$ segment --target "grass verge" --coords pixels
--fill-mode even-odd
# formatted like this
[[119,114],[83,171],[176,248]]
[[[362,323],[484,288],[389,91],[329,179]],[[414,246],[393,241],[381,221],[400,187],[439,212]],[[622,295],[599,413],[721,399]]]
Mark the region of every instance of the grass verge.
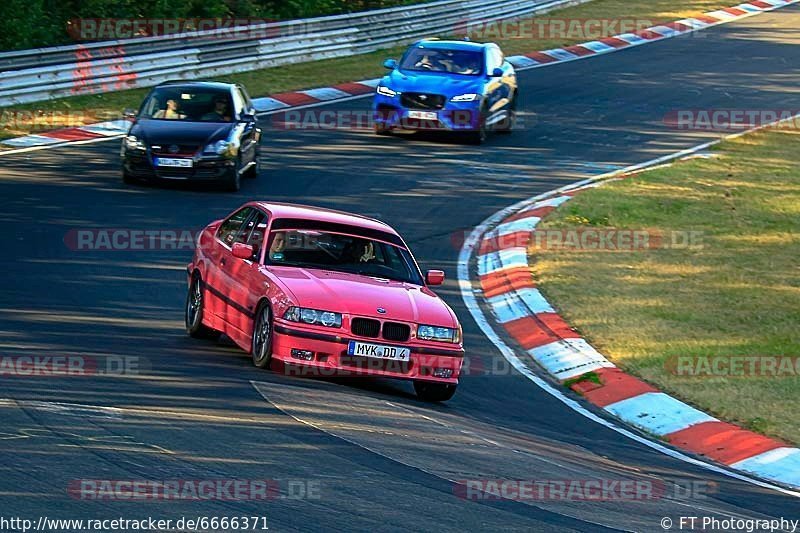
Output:
[[[380,66],[385,57],[398,57],[406,47],[401,46],[367,54],[302,63],[219,77],[220,81],[243,83],[252,96],[262,96],[287,91],[304,89],[379,77],[385,72]],[[50,124],[45,121],[31,123],[16,117],[59,112],[68,115],[72,126],[81,125],[80,119],[87,123],[119,118],[122,108],[137,108],[149,89],[134,89],[95,95],[84,95],[10,107],[0,108],[0,140],[42,131]],[[694,15],[732,4],[723,0],[593,0],[585,4],[552,12],[537,18],[580,20],[615,20],[664,22]],[[531,35],[499,35],[487,26],[484,33],[480,28],[473,28],[479,36],[497,42],[507,55],[512,55],[564,46],[595,39],[601,35],[586,34],[579,28],[567,28],[555,35],[548,31]],[[616,33],[614,24],[590,26],[591,32],[605,26]]]
[[800,131],[772,130],[753,134],[721,144],[710,159],[691,159],[581,193],[544,220],[538,230],[576,227],[699,232],[698,247],[632,251],[573,251],[538,248],[532,258],[532,269],[544,294],[587,340],[622,368],[713,415],[765,434],[800,444],[800,364],[780,372],[783,377],[690,377],[676,370],[675,358],[746,356],[800,356],[800,223],[800,169],[797,165]]

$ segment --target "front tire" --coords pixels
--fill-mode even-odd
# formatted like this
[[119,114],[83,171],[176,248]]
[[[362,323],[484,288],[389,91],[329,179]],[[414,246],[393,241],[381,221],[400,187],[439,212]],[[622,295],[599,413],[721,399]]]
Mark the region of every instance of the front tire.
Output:
[[516,123],[516,115],[517,99],[516,94],[508,107],[507,112],[507,117],[502,121],[501,125],[497,129],[498,133],[505,134],[510,134],[513,130]]
[[473,132],[469,133],[469,143],[475,145],[481,145],[485,141],[487,137],[486,118],[486,109],[482,106],[480,110],[478,121],[478,128]]
[[204,325],[202,321],[204,310],[204,298],[202,288],[202,282],[199,275],[194,275],[189,288],[185,309],[185,325],[187,333],[194,338],[214,339],[220,336],[219,332]]
[[225,189],[229,192],[239,192],[241,185],[241,161],[240,157],[237,157],[231,175],[226,178],[225,185]]
[[251,352],[254,365],[259,368],[269,368],[272,358],[272,318],[270,305],[262,304],[258,309],[255,316]]
[[417,395],[420,400],[428,402],[442,402],[450,400],[454,395],[456,391],[457,385],[453,384],[428,382],[426,381],[414,381],[414,387]]
[[257,178],[260,172],[260,159],[259,154],[257,151],[254,156],[254,160],[255,164],[250,166],[245,173],[245,177],[249,179],[253,179]]

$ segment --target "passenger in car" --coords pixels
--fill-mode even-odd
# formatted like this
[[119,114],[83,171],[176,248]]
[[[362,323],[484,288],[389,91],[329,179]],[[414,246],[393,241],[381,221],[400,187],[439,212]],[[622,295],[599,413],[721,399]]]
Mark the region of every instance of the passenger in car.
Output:
[[166,103],[166,108],[158,111],[153,115],[153,118],[160,119],[182,119],[186,118],[186,115],[179,112],[179,105],[177,101],[178,100],[170,99]]

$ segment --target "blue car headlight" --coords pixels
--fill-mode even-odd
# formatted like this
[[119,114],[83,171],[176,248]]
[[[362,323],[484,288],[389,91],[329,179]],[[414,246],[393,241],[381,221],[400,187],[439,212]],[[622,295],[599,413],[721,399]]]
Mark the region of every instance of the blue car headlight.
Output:
[[466,94],[457,95],[452,97],[450,102],[471,102],[477,100],[479,97],[479,95],[475,93],[464,93]]
[[376,89],[377,94],[378,94],[389,97],[395,97],[398,93],[395,91],[387,87],[382,85],[378,85]]

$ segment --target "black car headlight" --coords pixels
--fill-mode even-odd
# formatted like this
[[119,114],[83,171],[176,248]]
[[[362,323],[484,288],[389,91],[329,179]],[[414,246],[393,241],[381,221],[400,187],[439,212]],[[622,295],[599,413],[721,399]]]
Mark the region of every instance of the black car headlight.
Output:
[[430,340],[443,342],[456,343],[460,342],[460,331],[456,328],[451,328],[427,325],[419,325],[417,328],[417,338],[424,340]]
[[145,151],[146,147],[144,143],[134,135],[127,135],[124,140],[124,145],[126,149],[136,151]]
[[290,307],[285,313],[283,319],[294,322],[338,328],[342,325],[342,314],[333,312],[299,307]]
[[235,144],[225,140],[220,140],[209,144],[205,146],[203,150],[203,154],[208,155],[214,154],[224,156],[232,156],[236,154],[236,148]]

